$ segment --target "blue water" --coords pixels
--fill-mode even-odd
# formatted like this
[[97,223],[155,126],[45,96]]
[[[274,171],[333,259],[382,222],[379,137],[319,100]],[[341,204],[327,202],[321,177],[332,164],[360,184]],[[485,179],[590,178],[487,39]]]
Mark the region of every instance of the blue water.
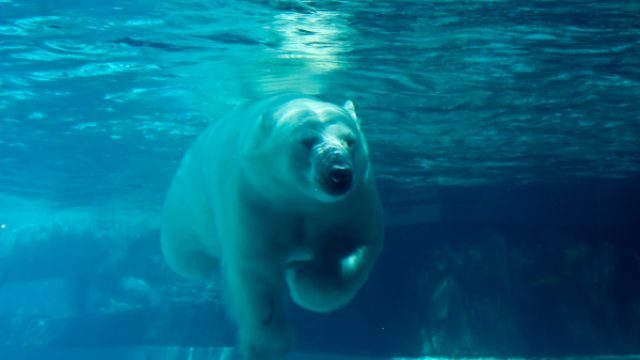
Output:
[[[640,234],[637,229],[640,169],[640,7],[636,1],[272,1],[90,1],[0,0],[0,315],[84,316],[163,308],[164,304],[215,304],[213,314],[224,329],[215,341],[167,332],[149,340],[126,334],[111,342],[52,338],[37,338],[30,329],[12,328],[10,337],[0,338],[0,345],[16,345],[25,338],[36,345],[55,340],[65,346],[233,346],[233,330],[219,308],[216,284],[185,282],[169,271],[159,255],[157,232],[163,198],[183,154],[199,133],[238,103],[287,91],[303,92],[337,104],[353,100],[371,149],[372,162],[385,208],[420,205],[387,218],[396,224],[415,225],[406,211],[431,214],[416,222],[451,224],[449,230],[389,230],[386,254],[403,254],[382,261],[389,268],[403,267],[403,256],[417,256],[415,272],[428,271],[427,262],[437,262],[436,246],[417,242],[411,255],[396,251],[394,239],[421,239],[432,232],[447,240],[459,224],[475,224],[459,245],[446,245],[459,253],[439,268],[475,261],[466,241],[493,232],[514,241],[508,250],[511,267],[530,266],[519,254],[539,242],[552,249],[554,230],[562,240],[557,265],[542,264],[526,282],[555,290],[558,276],[581,278],[580,296],[566,295],[566,305],[613,294],[602,303],[560,311],[568,324],[584,314],[595,314],[589,324],[615,330],[587,335],[567,325],[575,343],[540,337],[548,329],[537,323],[522,328],[544,329],[522,337],[529,346],[515,345],[509,356],[573,355],[580,344],[605,339],[608,345],[589,347],[581,355],[639,353],[631,338],[639,333],[640,306],[637,280],[640,276]],[[292,310],[299,323],[320,323],[318,330],[299,335],[303,350],[382,356],[453,355],[492,356],[489,350],[454,353],[447,345],[477,349],[480,343],[499,344],[501,340],[452,340],[455,336],[438,329],[438,316],[428,312],[422,325],[412,307],[425,309],[449,275],[433,283],[418,276],[405,284],[373,273],[373,288],[359,299],[362,313],[344,312],[322,321]],[[535,314],[554,298],[530,294],[527,287],[508,293],[531,312],[517,319],[535,322]],[[399,329],[384,342],[372,334],[391,320]],[[527,224],[521,235],[500,226],[504,224]],[[403,295],[380,295],[391,281]],[[568,269],[577,259],[587,259],[583,265]],[[420,207],[422,203],[439,204],[435,210]],[[180,334],[188,325],[169,325]],[[150,319],[154,316],[136,313],[134,319]],[[401,299],[424,299],[403,306]],[[350,335],[359,339],[356,345],[347,344]],[[78,291],[90,291],[90,297],[76,296]]]

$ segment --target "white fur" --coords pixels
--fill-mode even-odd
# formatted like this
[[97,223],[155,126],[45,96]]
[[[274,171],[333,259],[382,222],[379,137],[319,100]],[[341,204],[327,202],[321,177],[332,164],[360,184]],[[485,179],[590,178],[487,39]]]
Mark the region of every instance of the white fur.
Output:
[[[306,309],[323,312],[331,311],[350,301],[365,281],[382,247],[383,235],[382,212],[370,163],[367,145],[350,100],[341,107],[301,95],[284,94],[238,107],[207,129],[186,154],[173,180],[164,205],[161,236],[163,252],[170,266],[182,276],[193,279],[207,278],[221,262],[224,292],[229,312],[240,328],[240,345],[247,359],[278,359],[289,353],[294,335],[284,312],[287,290],[295,302]],[[327,193],[318,181],[326,164],[325,147],[345,155],[341,157],[352,164],[353,179],[348,192],[338,195]]]

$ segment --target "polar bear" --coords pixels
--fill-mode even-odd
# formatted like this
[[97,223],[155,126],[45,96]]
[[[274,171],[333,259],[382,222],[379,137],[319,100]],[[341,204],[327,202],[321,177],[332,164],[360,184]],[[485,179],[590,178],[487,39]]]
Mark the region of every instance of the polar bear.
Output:
[[287,290],[294,302],[306,309],[319,312],[329,312],[349,302],[366,280],[381,250],[384,230],[382,210],[370,162],[367,144],[351,100],[341,107],[299,94],[283,94],[238,107],[207,129],[186,153],[168,191],[163,211],[161,229],[162,251],[171,268],[179,274],[190,279],[208,278],[220,263],[223,291],[227,311],[239,327],[240,348],[246,359],[280,359],[289,352],[293,343],[293,333],[285,312]]

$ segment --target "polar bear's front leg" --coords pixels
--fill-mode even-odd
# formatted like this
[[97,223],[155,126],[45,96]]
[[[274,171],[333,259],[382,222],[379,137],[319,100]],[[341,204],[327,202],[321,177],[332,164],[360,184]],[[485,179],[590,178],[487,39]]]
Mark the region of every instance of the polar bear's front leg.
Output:
[[365,282],[380,252],[382,245],[381,241],[373,241],[359,245],[353,245],[343,238],[340,245],[327,248],[309,261],[294,261],[286,266],[286,277],[292,299],[299,305],[309,310],[320,312],[327,312],[332,311],[350,301]]
[[239,337],[241,350],[247,360],[264,360],[281,359],[290,351],[293,345],[293,332],[286,316],[285,307],[286,286],[282,274],[257,271],[253,268],[244,268],[232,263],[223,263],[223,281],[225,301],[230,314],[239,326]]

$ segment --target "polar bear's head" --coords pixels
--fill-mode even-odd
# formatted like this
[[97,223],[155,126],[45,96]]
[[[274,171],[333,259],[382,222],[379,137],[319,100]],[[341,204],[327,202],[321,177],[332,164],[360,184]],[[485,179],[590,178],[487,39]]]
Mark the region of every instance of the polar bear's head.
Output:
[[253,145],[245,152],[254,186],[269,198],[287,198],[291,203],[303,199],[313,198],[321,202],[334,202],[346,196],[368,176],[369,168],[368,148],[364,137],[360,130],[358,119],[352,101],[347,101],[342,107],[310,98],[297,98],[263,113],[251,136]]

